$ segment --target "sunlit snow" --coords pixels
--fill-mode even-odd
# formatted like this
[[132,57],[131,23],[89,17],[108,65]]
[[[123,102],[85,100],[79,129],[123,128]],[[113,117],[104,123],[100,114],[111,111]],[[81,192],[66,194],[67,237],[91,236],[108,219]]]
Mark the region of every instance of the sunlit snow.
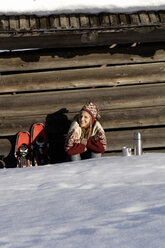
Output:
[[145,0],[147,1],[139,0],[104,0],[100,1],[96,0],[72,0],[68,1],[64,0],[55,0],[57,1],[50,0],[44,1],[46,0],[14,0],[16,1],[10,0],[6,0],[1,2],[0,14],[28,14],[45,15],[61,13],[81,13],[79,12],[88,13],[111,12],[132,12],[140,10],[161,10],[165,9],[165,0]]
[[121,157],[123,156],[114,156],[88,160],[36,167],[26,168],[4,169],[0,170],[0,221],[1,225],[0,234],[0,247],[7,248],[23,248],[28,247],[43,248],[47,247],[51,248],[110,248],[140,248],[144,247],[156,248],[154,247],[164,248],[165,238],[165,169],[165,154],[145,154],[141,156]]

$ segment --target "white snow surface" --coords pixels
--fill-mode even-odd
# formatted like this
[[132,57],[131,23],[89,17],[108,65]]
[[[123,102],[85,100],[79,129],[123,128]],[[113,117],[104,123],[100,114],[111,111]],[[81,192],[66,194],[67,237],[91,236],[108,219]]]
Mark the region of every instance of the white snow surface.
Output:
[[115,156],[72,162],[36,167],[24,168],[4,169],[0,170],[0,247],[9,248],[98,248],[164,248],[165,246],[165,154],[161,153],[153,153],[140,156],[133,156],[129,157]]
[[142,10],[165,10],[165,0],[114,0],[75,0],[68,0],[70,1],[62,0],[33,0],[7,0],[3,1],[1,0],[0,14],[29,14],[44,15],[64,13],[88,13],[111,12],[132,12]]

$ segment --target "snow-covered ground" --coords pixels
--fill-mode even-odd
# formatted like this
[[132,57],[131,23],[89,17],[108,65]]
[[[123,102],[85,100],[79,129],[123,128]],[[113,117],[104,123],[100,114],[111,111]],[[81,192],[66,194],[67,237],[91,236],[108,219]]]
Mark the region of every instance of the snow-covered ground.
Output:
[[68,1],[64,0],[46,0],[48,1],[42,0],[6,0],[1,2],[0,14],[30,14],[45,15],[59,13],[78,13],[82,12],[84,13],[88,12],[89,13],[96,13],[109,11],[110,12],[132,12],[140,10],[161,10],[165,9],[165,0],[114,0],[101,0],[103,1],[95,0],[72,0]]
[[165,154],[145,154],[141,156],[133,156],[129,157],[115,156],[86,160],[78,162],[73,162],[37,167],[26,168],[4,169],[0,170],[0,247],[9,248],[98,248],[164,248],[165,246]]

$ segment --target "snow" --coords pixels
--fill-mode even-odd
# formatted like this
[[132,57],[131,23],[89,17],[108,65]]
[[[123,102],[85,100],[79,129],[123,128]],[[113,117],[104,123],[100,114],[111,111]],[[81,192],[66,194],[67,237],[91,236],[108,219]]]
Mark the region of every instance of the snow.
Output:
[[3,169],[0,172],[0,220],[1,224],[0,235],[0,247],[7,248],[43,248],[47,247],[52,248],[110,248],[147,248],[164,247],[165,239],[165,170],[165,154],[155,153],[127,157],[115,156],[85,160],[77,162],[72,162],[36,167],[25,168]]
[[55,0],[57,1],[50,0],[44,1],[46,0],[14,0],[16,1],[10,0],[6,0],[1,2],[0,14],[4,14],[8,15],[15,14],[29,14],[44,15],[64,13],[81,13],[79,12],[87,13],[112,12],[132,12],[142,10],[165,10],[165,0],[145,0],[147,1],[141,0],[101,0],[103,1],[95,0],[72,0],[68,1],[64,0]]

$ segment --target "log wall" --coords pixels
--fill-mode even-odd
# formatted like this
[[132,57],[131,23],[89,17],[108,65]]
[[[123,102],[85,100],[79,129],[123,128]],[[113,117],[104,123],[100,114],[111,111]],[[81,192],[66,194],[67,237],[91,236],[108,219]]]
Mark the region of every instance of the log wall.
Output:
[[97,47],[44,50],[6,52],[0,53],[0,135],[0,155],[5,156],[5,160],[9,167],[14,164],[13,153],[16,132],[21,131],[29,130],[33,122],[44,122],[47,130],[50,145],[51,163],[65,161],[65,154],[63,149],[65,137],[72,119],[86,101],[92,100],[99,105],[102,117],[101,122],[106,132],[108,144],[106,154],[121,154],[122,146],[129,146],[133,148],[133,133],[138,130],[142,133],[143,141],[143,147],[145,151],[165,151],[165,45],[162,43],[151,43],[153,44],[124,45]]
[[25,15],[19,16],[4,16],[0,15],[0,49],[8,49],[12,50],[14,49],[37,48],[77,47],[98,46],[123,43],[122,44],[138,42],[157,42],[164,41],[165,33],[165,11],[141,11],[136,13],[123,14],[119,13],[109,13],[89,14],[85,13],[77,14],[62,14],[46,16],[36,16],[32,15],[26,16]]

